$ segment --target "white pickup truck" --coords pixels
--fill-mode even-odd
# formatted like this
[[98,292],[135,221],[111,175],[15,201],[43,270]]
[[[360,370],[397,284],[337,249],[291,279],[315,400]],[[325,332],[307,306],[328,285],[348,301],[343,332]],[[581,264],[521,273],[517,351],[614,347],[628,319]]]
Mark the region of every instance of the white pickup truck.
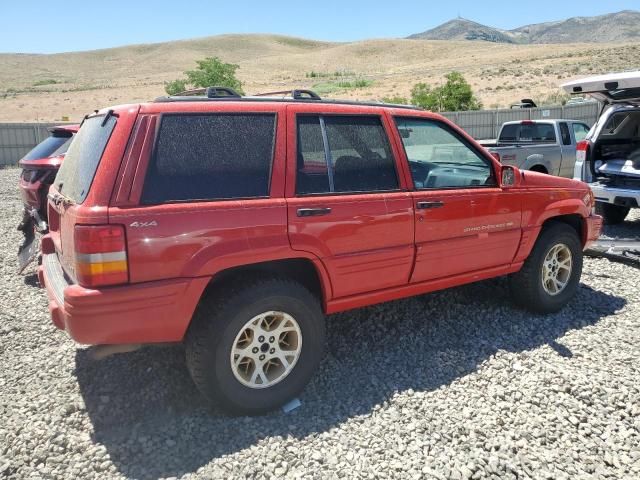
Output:
[[621,223],[632,208],[640,208],[640,71],[635,71],[584,78],[561,85],[568,93],[591,96],[606,105],[597,122],[583,141],[579,143],[575,168],[574,178],[588,183],[594,194],[596,201],[596,211],[604,217],[605,224]]
[[530,120],[506,122],[502,126],[497,141],[481,141],[479,142],[504,164],[516,166],[520,169],[530,170],[569,178],[573,177],[576,154],[576,144],[585,138],[590,129],[585,123],[573,120],[554,119],[552,120]]

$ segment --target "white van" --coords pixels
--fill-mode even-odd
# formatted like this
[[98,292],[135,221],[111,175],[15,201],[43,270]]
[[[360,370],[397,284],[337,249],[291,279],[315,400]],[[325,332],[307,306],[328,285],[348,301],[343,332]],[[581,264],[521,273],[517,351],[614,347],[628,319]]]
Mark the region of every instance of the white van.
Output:
[[604,217],[605,223],[610,224],[622,223],[631,208],[640,208],[640,71],[590,77],[570,82],[563,85],[564,90],[571,94],[588,95],[600,101],[604,106],[599,118],[584,140],[578,144],[574,174],[574,178],[589,183],[596,199],[596,211]]

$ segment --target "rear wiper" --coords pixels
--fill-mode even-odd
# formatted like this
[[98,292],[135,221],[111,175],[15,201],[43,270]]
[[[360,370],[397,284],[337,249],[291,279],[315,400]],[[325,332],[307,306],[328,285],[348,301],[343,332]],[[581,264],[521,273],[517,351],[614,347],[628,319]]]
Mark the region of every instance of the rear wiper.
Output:
[[114,111],[110,109],[106,114],[102,122],[101,123],[101,127],[104,127],[110,118],[113,116],[117,117],[118,115],[114,113]]

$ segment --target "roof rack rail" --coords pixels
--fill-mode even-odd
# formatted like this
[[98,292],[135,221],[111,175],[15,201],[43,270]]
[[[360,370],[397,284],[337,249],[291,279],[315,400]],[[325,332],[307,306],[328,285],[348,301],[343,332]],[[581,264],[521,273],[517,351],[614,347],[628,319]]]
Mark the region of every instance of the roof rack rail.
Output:
[[260,93],[252,95],[255,97],[260,97],[280,95],[290,95],[293,99],[298,100],[322,100],[320,96],[316,93],[311,90],[305,89],[296,89],[290,90],[277,91]]
[[221,98],[228,97],[241,98],[241,95],[235,90],[229,87],[211,86],[206,88],[205,95],[206,93],[207,98]]
[[230,97],[237,98],[241,98],[241,96],[238,92],[233,89],[229,87],[217,86],[209,86],[211,87],[193,89],[187,90],[170,96],[174,97],[197,96],[205,96],[208,98],[225,98]]

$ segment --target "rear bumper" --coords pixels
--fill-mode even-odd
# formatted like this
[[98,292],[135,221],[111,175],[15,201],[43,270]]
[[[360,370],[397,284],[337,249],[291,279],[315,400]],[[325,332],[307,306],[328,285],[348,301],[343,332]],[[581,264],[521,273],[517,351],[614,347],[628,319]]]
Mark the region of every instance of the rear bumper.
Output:
[[198,301],[210,278],[178,279],[98,289],[89,289],[70,283],[64,274],[57,257],[56,253],[43,256],[43,263],[39,270],[39,281],[46,289],[49,302],[49,311],[53,322],[56,327],[67,332],[75,341],[85,344],[124,344],[178,342],[183,339]]
[[586,249],[595,241],[598,239],[601,233],[602,229],[603,220],[601,216],[593,214],[586,218],[586,241],[584,247]]
[[589,185],[595,197],[596,201],[634,208],[640,206],[640,189],[622,188],[611,187],[597,183],[591,183]]

